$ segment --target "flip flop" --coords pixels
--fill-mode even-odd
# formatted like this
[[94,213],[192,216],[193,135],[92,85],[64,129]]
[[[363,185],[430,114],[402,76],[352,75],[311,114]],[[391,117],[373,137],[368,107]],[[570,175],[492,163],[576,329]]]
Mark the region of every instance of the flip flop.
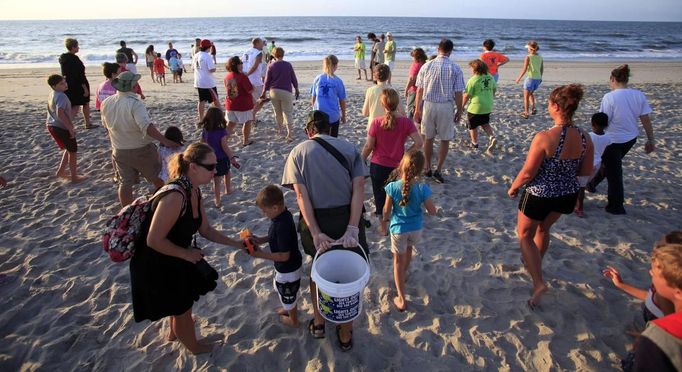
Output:
[[521,113],[520,116],[524,119],[528,119],[529,117],[527,113]]
[[537,111],[534,107],[531,112],[531,115],[536,115],[537,113]]
[[242,147],[246,147],[254,143],[254,141],[251,141],[245,144],[242,144]]
[[315,325],[314,323],[314,319],[311,319],[308,325],[308,329],[310,333],[313,337],[317,339],[321,339],[325,337],[325,325],[323,324],[319,325]]
[[341,350],[344,352],[350,351],[353,347],[352,334],[352,330],[350,333],[351,337],[348,342],[343,342],[340,337],[340,325],[336,325],[336,334],[339,345]]

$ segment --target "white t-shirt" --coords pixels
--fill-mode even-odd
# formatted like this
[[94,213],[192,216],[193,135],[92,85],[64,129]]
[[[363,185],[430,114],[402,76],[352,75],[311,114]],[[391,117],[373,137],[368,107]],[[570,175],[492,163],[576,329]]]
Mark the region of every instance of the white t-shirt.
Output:
[[640,116],[646,115],[652,112],[644,94],[638,90],[626,88],[627,89],[616,89],[604,95],[601,102],[600,111],[606,113],[609,118],[609,125],[606,131],[610,135],[614,143],[624,143],[636,138],[639,134],[639,130],[637,124]]
[[604,135],[599,135],[593,132],[589,133],[593,144],[594,152],[593,168],[599,168],[601,164],[601,159],[604,151],[607,146],[613,143],[611,136],[607,133],[603,134]]
[[[243,65],[244,63],[243,70],[244,74],[248,73],[253,65],[258,55],[263,54],[262,51],[255,48],[251,48],[243,55],[242,59]],[[262,61],[261,66],[258,66],[252,74],[248,76],[250,81],[253,86],[263,86],[263,82],[262,78],[263,74],[264,55],[261,59]]]
[[212,56],[208,53],[204,51],[195,54],[193,61],[194,73],[194,87],[208,89],[212,88],[216,86],[212,73],[210,70],[215,69],[215,64],[214,64]]

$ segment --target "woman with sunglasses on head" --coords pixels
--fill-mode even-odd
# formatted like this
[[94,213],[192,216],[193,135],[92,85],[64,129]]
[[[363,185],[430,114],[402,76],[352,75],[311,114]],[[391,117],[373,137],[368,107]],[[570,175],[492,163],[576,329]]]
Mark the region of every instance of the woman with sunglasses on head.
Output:
[[211,147],[204,143],[192,143],[185,151],[174,156],[169,164],[170,183],[180,186],[156,197],[152,205],[152,215],[147,234],[142,237],[130,262],[132,297],[135,322],[140,322],[147,319],[154,321],[170,316],[170,323],[168,341],[179,340],[192,354],[209,353],[214,345],[198,340],[194,330],[194,320],[192,316],[192,308],[195,301],[216,287],[217,273],[203,258],[204,254],[192,244],[193,235],[197,232],[210,241],[239,248],[243,246],[241,241],[232,239],[212,227],[207,219],[201,200],[199,186],[207,184],[213,180],[216,171],[217,159]]

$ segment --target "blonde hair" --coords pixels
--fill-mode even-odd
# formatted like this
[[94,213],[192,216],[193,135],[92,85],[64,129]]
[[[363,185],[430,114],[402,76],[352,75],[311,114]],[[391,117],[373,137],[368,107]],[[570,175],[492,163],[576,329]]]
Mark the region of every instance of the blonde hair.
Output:
[[663,277],[670,286],[682,290],[682,244],[664,244],[653,250],[652,257],[652,263],[660,268]]
[[273,54],[275,58],[280,59],[282,59],[284,56],[284,49],[280,47],[275,47],[273,50]]
[[71,50],[74,47],[78,45],[78,43],[77,39],[73,38],[65,38],[64,43],[67,50]]
[[388,88],[383,90],[380,97],[381,102],[386,112],[382,121],[381,124],[382,129],[391,130],[395,127],[396,123],[396,111],[400,101],[398,93],[392,88]]
[[424,154],[418,150],[416,151],[408,152],[404,154],[399,165],[391,174],[387,182],[391,182],[399,179],[403,181],[401,193],[402,198],[399,202],[399,206],[404,207],[409,203],[409,196],[411,187],[414,180],[421,175],[424,168],[425,160]]
[[214,152],[212,148],[208,144],[201,142],[191,143],[182,153],[173,155],[168,165],[169,177],[172,179],[179,177],[187,172],[190,163],[195,163],[203,161],[207,155]]
[[334,55],[327,55],[323,60],[323,69],[324,73],[330,76],[334,76],[334,69],[338,64],[338,58]]

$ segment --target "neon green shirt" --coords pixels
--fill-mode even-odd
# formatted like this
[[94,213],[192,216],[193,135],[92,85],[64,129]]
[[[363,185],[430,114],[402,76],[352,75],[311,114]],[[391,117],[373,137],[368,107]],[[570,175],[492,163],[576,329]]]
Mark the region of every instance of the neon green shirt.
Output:
[[385,45],[384,52],[384,58],[386,62],[391,61],[395,61],[396,49],[396,45],[395,41],[387,41]]
[[365,47],[364,43],[357,43],[354,45],[354,49],[355,53],[354,58],[357,59],[364,60],[365,58]]
[[496,83],[493,77],[489,74],[483,75],[474,75],[466,83],[465,92],[468,96],[469,105],[468,103],[467,113],[475,114],[486,114],[491,113],[493,108],[494,94],[496,87]]
[[527,69],[527,74],[529,78],[534,79],[542,79],[541,67],[543,62],[542,57],[538,54],[528,54],[529,59],[529,63]]

